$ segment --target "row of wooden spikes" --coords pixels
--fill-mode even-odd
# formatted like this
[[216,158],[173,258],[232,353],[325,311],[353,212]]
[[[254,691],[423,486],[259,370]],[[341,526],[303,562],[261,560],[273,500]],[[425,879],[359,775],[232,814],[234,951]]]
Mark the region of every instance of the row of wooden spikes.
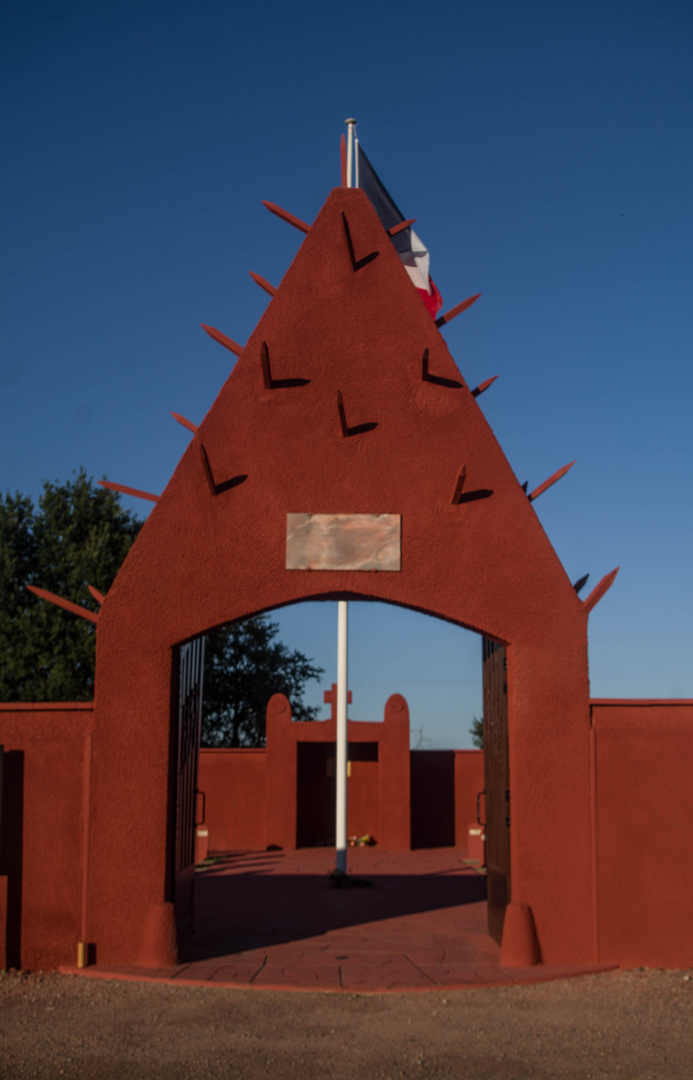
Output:
[[[39,587],[26,585],[34,594],[94,623],[98,621],[97,614]],[[246,480],[245,474],[221,483],[215,482],[205,447],[201,442],[199,448],[204,474],[212,495],[217,495]],[[305,234],[309,234],[311,226],[276,204],[262,199],[263,204],[272,213]],[[612,584],[618,572],[618,568],[606,575],[583,603],[589,612]],[[110,481],[99,481],[99,485],[114,491],[158,503],[159,496]],[[203,328],[212,338],[239,357],[243,351],[243,347],[215,328],[202,324]],[[473,305],[481,294],[476,294],[463,301],[435,320],[436,326],[440,327]],[[576,462],[571,462],[555,473],[527,496],[531,502],[566,474]],[[272,378],[267,344],[263,342],[261,349],[261,366],[266,389],[276,388],[276,383]],[[458,505],[464,500],[463,490],[466,480],[466,466],[458,474],[453,492],[452,503]],[[343,437],[352,434],[355,429],[348,428],[342,393],[337,391],[337,407]],[[454,382],[431,375],[429,368],[429,356],[426,348],[422,361],[422,380],[446,384]],[[251,278],[272,297],[278,291],[259,274],[250,271]],[[392,237],[415,223],[416,219],[408,219],[385,231]],[[198,427],[180,414],[172,413],[175,419],[195,435]],[[499,376],[493,376],[471,391],[475,398],[484,392]],[[105,597],[89,584],[91,595],[101,604]],[[342,215],[345,230],[351,251],[351,238],[346,217]],[[573,586],[577,593],[585,585],[588,574]],[[304,385],[309,380],[295,379],[283,382]],[[359,264],[352,252],[352,264],[356,270]],[[360,425],[361,430],[368,430],[376,425]],[[528,484],[524,483],[523,488],[526,493]]]

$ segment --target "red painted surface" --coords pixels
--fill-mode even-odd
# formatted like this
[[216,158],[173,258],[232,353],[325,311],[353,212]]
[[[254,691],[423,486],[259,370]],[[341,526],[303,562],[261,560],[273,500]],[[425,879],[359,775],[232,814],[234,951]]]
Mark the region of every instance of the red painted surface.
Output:
[[262,200],[264,206],[272,213],[281,219],[292,225],[300,231],[305,233],[309,233],[311,227],[294,215],[275,204],[266,200]]
[[601,701],[592,703],[594,749],[596,900],[598,912],[598,954],[601,961],[633,966],[693,967],[693,702],[649,702]]
[[477,794],[484,789],[484,773],[483,750],[456,750],[455,755],[455,843],[459,848],[468,849],[468,828],[470,823],[476,822],[477,806]]
[[276,288],[269,283],[266,279],[257,273],[249,270],[249,274],[254,281],[266,292],[273,297],[276,293]]
[[620,568],[616,567],[613,571],[603,577],[598,584],[584,601],[584,609],[588,614],[610,588],[614,582]]
[[48,601],[72,613],[95,623],[98,623],[98,614],[90,610],[54,594],[44,589],[27,584],[26,588],[40,598]]
[[467,858],[474,861],[480,867],[486,866],[486,840],[484,826],[475,821],[468,826],[467,833]]
[[[567,966],[500,967],[499,946],[487,935],[483,877],[462,865],[455,848],[408,852],[383,852],[377,848],[350,849],[347,860],[353,874],[373,881],[373,889],[334,890],[326,887],[327,876],[333,868],[334,853],[325,849],[262,853],[234,852],[198,877],[195,934],[183,953],[183,963],[163,969],[88,967],[81,973],[87,976],[158,980],[181,984],[265,990],[333,991],[339,993],[390,991],[436,991],[484,985],[497,987],[580,975],[604,970],[604,966],[577,967]],[[323,1077],[324,1068],[305,1075]]]
[[[172,649],[177,643],[217,625],[283,604],[314,597],[378,599],[427,611],[508,643],[510,758],[513,810],[512,849],[514,899],[532,906],[543,955],[550,962],[588,962],[593,956],[588,678],[585,611],[468,387],[422,381],[421,356],[428,347],[432,371],[452,384],[461,382],[459,372],[364,193],[356,188],[332,191],[246,347],[134,544],[101,610],[98,630],[93,783],[95,804],[90,885],[89,933],[105,962],[128,962],[148,905],[168,899],[167,839],[172,823],[168,796]],[[402,571],[395,573],[285,570],[286,513],[299,512],[399,513],[402,517]],[[299,387],[265,390],[260,363],[261,341],[310,382]],[[247,481],[219,496],[210,495],[196,444],[202,439],[219,476],[247,475]],[[342,391],[350,416],[378,426],[342,439],[335,407],[336,390]],[[449,491],[462,463],[467,466],[467,490],[491,490],[492,496],[451,506]],[[397,769],[387,767],[385,747],[381,760],[380,808],[398,805]],[[355,254],[379,253],[354,271],[341,216],[346,214]],[[285,840],[296,825],[269,815],[267,833]],[[402,814],[387,825],[392,846],[407,846]]]
[[439,327],[450,321],[469,308],[480,298],[481,294],[475,294],[460,303],[436,319],[436,326]]
[[[591,962],[596,954],[586,608],[577,597],[539,521],[362,190],[333,190],[228,379],[151,513],[101,609],[98,626],[88,933],[103,963],[127,963],[160,944],[166,956],[171,895],[168,854],[173,815],[169,788],[172,664],[176,644],[225,622],[307,598],[380,599],[438,615],[507,643],[513,901],[530,907],[545,962]],[[288,512],[401,514],[402,570],[396,573],[285,570],[286,516]],[[399,709],[404,730],[406,704],[391,698],[393,736],[378,740],[380,834],[389,846],[406,848],[409,842],[408,785],[402,783],[409,761],[405,740],[395,733]],[[278,794],[268,805],[267,837],[290,847],[295,830],[296,741],[275,697],[268,726],[280,750],[276,769],[267,758],[267,781]],[[266,390],[261,367],[262,341],[288,371],[303,377]],[[207,485],[199,450],[203,440],[216,477],[246,478],[232,487]],[[352,426],[343,438],[334,402],[341,390]],[[450,504],[452,484],[463,464],[468,472],[459,505]],[[435,381],[421,379],[421,357],[427,348]],[[684,919],[683,905],[669,921]],[[597,736],[596,761],[604,757]]]
[[503,932],[503,939],[500,951],[500,964],[510,968],[523,968],[532,967],[541,963],[541,953],[533,917],[530,906],[525,904],[511,901],[506,910]]
[[454,846],[456,838],[455,801],[455,752],[451,750],[412,750],[411,756],[411,842],[414,849]]
[[[380,845],[389,850],[408,850],[410,846],[409,747],[409,712],[402,695],[394,694],[386,702],[383,724],[348,720],[348,746],[377,744],[378,762],[356,761],[352,764],[352,781],[348,789],[348,831],[350,835],[369,833],[376,836]],[[309,819],[310,805],[300,799],[297,782],[299,773],[299,745],[314,743],[335,746],[336,724],[333,719],[319,722],[292,723],[289,701],[282,695],[274,695],[267,706],[267,792],[266,815],[267,825],[266,842],[268,846],[288,850],[295,849],[299,835],[305,845],[321,838],[329,840],[332,784],[322,771],[329,756],[317,754],[303,774],[304,780],[312,784],[312,796],[319,804],[312,833]],[[297,815],[299,806],[304,810],[300,823]],[[377,796],[372,789],[377,776]]]
[[[280,820],[286,815],[286,741],[276,738],[276,729],[268,747],[278,756],[274,766],[280,787],[267,785],[267,751],[263,749],[204,749],[200,751],[199,787],[205,794],[205,821],[209,831],[209,851],[240,849],[263,850],[267,843],[277,843],[276,833],[270,840],[266,832],[267,800],[280,799],[280,804],[271,806],[270,817]],[[476,817],[476,795],[483,787],[483,751],[411,751],[411,842],[413,847],[438,847],[457,845],[465,855],[468,847],[468,823]],[[296,836],[290,844],[287,830],[281,847],[309,846],[334,839],[334,723],[322,721],[315,724],[291,724],[289,735],[296,744]],[[381,849],[388,850],[387,837],[380,829],[380,742],[362,735],[360,722],[351,720],[349,752],[350,774],[348,781],[348,835],[355,836],[372,835]],[[378,737],[386,734],[383,725],[376,725]],[[406,785],[406,772],[397,786]]]
[[48,969],[76,961],[77,943],[81,938],[85,807],[84,802],[87,757],[92,720],[92,703],[0,704],[0,745],[4,745],[4,769],[2,855],[0,875],[6,878],[5,962],[8,966]]
[[558,470],[550,477],[531,492],[528,496],[529,502],[533,501],[552,486],[565,475],[575,465],[575,460],[567,465]]
[[206,824],[196,826],[195,835],[195,841],[194,856],[195,864],[198,865],[203,862],[208,858],[210,849],[209,844],[209,830]]
[[[2,709],[0,727],[10,769],[9,795],[24,833],[8,850],[8,926],[21,900],[22,964],[45,967],[65,961],[85,934],[103,964],[168,963],[175,954],[170,858],[174,813],[171,723],[176,645],[229,621],[306,599],[371,599],[407,606],[486,634],[507,646],[512,884],[512,909],[530,915],[544,962],[577,964],[601,961],[692,964],[691,851],[686,830],[691,819],[691,706],[594,706],[591,729],[587,660],[587,613],[616,576],[605,577],[584,603],[579,600],[517,479],[362,190],[337,189],[331,193],[245,349],[208,326],[207,333],[241,356],[145,523],[99,613],[89,830],[83,827],[86,738],[92,715],[73,706]],[[402,523],[402,569],[396,573],[285,570],[286,515],[296,513],[399,513]],[[357,725],[348,735],[378,742],[378,811],[382,843],[394,849],[409,847],[408,719],[405,701],[397,694],[388,702],[385,725]],[[270,701],[266,781],[273,794],[267,805],[266,837],[285,847],[295,844],[297,743],[285,698]],[[302,376],[263,384],[262,342],[285,370]],[[335,402],[340,391],[353,424],[342,435]],[[203,442],[218,482],[207,483],[200,450]],[[465,488],[454,506],[450,492],[464,465]],[[421,379],[425,349],[435,376]],[[271,209],[303,230],[309,227],[272,205]]]
[[203,749],[200,753],[198,788],[205,793],[205,822],[209,830],[209,851],[219,851],[241,848],[264,850],[266,843],[266,753],[264,749]]
[[[267,750],[201,750],[199,787],[205,794],[205,823],[209,830],[209,851],[228,851],[235,848],[261,850],[269,843],[277,843],[266,834],[267,800],[282,800],[269,811],[275,820],[285,818],[287,789],[295,788],[283,778],[271,787],[267,784]],[[457,845],[465,854],[467,847],[467,824],[476,812],[476,796],[484,782],[484,751],[411,751],[411,847],[435,848]],[[317,725],[291,724],[289,735],[297,743],[296,838],[290,843],[287,830],[281,847],[287,850],[335,840],[335,726],[328,721],[318,721]],[[350,836],[374,836],[382,850],[388,850],[388,835],[380,833],[380,741],[361,736],[362,726],[352,719],[351,724],[348,831]],[[286,766],[286,741],[276,741],[274,731],[268,747],[276,756],[276,774],[282,774]],[[386,732],[382,725],[377,725],[379,738]],[[300,756],[304,745],[311,751]],[[406,772],[400,785],[406,785]]]
[[218,343],[225,347],[235,355],[240,356],[244,350],[242,346],[217,329],[205,324],[201,324],[202,327],[209,336]]
[[96,482],[106,489],[132,496],[156,503],[160,496],[150,493],[131,487],[113,482],[102,480]]

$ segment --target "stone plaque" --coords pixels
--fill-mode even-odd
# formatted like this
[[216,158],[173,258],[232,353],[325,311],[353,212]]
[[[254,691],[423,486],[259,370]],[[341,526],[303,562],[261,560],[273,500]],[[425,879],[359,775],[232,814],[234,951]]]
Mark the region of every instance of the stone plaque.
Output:
[[287,519],[286,569],[335,570],[399,571],[401,567],[401,516],[392,514],[327,514],[289,513]]

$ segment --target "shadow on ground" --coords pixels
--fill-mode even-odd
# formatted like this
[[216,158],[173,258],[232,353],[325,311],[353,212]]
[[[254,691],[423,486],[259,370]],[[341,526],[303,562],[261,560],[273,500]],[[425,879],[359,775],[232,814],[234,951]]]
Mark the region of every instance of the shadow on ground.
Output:
[[[298,873],[282,872],[284,853],[265,852],[230,855],[195,876],[195,932],[182,947],[181,961],[188,962],[264,948],[315,937],[351,927],[477,903],[486,899],[486,880],[475,873],[461,869],[412,874],[367,872],[358,875],[372,883],[372,887],[332,888],[327,873],[304,872]],[[301,857],[297,852],[291,862]]]

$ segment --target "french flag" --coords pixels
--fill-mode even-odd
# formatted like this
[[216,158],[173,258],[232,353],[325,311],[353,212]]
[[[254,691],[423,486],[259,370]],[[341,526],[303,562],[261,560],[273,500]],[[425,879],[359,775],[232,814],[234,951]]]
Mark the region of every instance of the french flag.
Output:
[[[430,254],[411,226],[395,234],[391,239],[413,284],[419,293],[429,313],[434,320],[442,306],[442,299],[438,290],[429,273]],[[356,140],[356,185],[365,191],[384,227],[390,229],[406,220],[379,178],[357,140]]]

